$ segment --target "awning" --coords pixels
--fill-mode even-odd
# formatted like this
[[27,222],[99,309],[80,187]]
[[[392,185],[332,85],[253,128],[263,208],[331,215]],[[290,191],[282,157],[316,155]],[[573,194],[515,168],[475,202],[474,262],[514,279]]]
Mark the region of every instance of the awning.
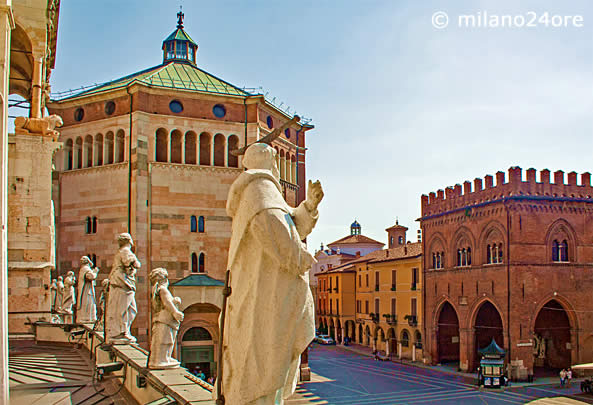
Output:
[[580,364],[572,366],[570,367],[573,369],[582,370],[593,369],[593,363],[583,363],[585,364]]

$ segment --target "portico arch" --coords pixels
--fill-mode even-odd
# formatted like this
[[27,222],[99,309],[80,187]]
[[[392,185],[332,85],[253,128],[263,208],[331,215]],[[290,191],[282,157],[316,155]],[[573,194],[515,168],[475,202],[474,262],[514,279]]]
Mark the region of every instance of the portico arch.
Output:
[[534,351],[534,369],[556,368],[565,368],[570,366],[572,361],[572,329],[576,328],[575,321],[571,322],[571,316],[569,312],[559,299],[550,299],[538,309],[533,326],[533,339],[535,344]]
[[436,357],[440,363],[447,362],[459,362],[459,319],[456,311],[449,301],[444,301],[441,305],[437,318],[437,338]]
[[504,331],[502,318],[499,311],[491,301],[487,299],[480,303],[475,309],[472,323],[474,336],[472,354],[471,352],[467,359],[473,359],[473,363],[470,365],[470,369],[475,369],[479,363],[480,357],[478,350],[487,347],[493,339],[502,348],[504,348]]

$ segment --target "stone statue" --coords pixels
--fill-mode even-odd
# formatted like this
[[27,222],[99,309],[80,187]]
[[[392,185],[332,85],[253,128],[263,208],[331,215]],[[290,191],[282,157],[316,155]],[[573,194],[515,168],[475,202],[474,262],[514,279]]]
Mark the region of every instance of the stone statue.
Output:
[[51,311],[53,314],[56,310],[56,304],[58,289],[57,283],[57,279],[52,279],[52,281],[50,285],[50,295]]
[[276,150],[263,142],[248,146],[242,163],[248,170],[241,173],[230,188],[227,204],[227,214],[232,217],[232,234],[229,251],[228,264],[232,293],[228,300],[224,339],[222,387],[226,403],[235,405],[244,404],[280,404],[295,391],[301,354],[314,338],[314,317],[313,300],[309,285],[308,270],[315,261],[302,242],[312,230],[318,218],[317,207],[323,197],[323,191],[319,182],[308,184],[307,199],[296,208],[290,207],[283,198],[275,156]]
[[80,260],[81,267],[79,271],[79,285],[80,290],[79,303],[77,313],[77,321],[80,323],[94,323],[97,319],[97,311],[95,297],[95,281],[99,272],[99,268],[97,267],[93,270],[93,263],[87,256],[83,256]]
[[114,258],[113,265],[109,278],[109,293],[107,301],[107,339],[108,343],[116,343],[123,344],[136,342],[136,338],[131,335],[130,328],[137,314],[137,310],[135,298],[136,284],[135,274],[141,265],[136,256],[132,251],[133,241],[131,237],[128,233],[122,233],[117,238],[119,249]]
[[61,323],[62,321],[60,316],[57,312],[57,308],[56,306],[58,298],[58,283],[57,279],[53,279],[50,286],[51,313],[51,317],[50,322],[53,323]]
[[58,115],[52,115],[41,118],[16,117],[14,123],[16,131],[20,133],[27,133],[36,134],[44,136],[51,136],[55,142],[57,141],[59,136],[59,132],[55,130],[56,127],[60,127],[64,124],[62,118]]
[[76,282],[76,279],[73,271],[69,271],[66,276],[63,282],[63,292],[62,311],[61,311],[64,315],[64,323],[73,323],[73,307],[76,303],[76,294],[74,286]]
[[179,367],[180,363],[175,359],[171,357],[175,343],[180,324],[184,317],[183,312],[179,311],[178,306],[181,301],[178,297],[173,297],[168,289],[169,284],[168,277],[168,272],[162,268],[153,269],[150,275],[150,280],[154,285],[152,292],[152,336],[148,366],[151,369],[166,369]]
[[56,312],[61,313],[62,309],[62,305],[64,293],[64,288],[63,277],[58,275],[57,280],[57,288],[56,293],[55,310]]

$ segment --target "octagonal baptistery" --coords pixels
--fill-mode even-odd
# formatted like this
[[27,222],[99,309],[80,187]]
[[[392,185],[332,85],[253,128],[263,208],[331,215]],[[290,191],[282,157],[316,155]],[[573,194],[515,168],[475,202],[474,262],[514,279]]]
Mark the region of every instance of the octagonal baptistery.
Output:
[[[60,140],[65,145],[56,157],[53,194],[57,220],[57,262],[60,275],[78,266],[80,256],[89,255],[101,269],[98,280],[108,276],[117,246],[115,238],[118,233],[129,231],[135,242],[136,254],[142,263],[137,279],[138,315],[132,329],[141,342],[147,342],[150,315],[148,271],[157,267],[167,268],[172,287],[175,294],[184,296],[183,309],[190,309],[180,330],[203,328],[212,336],[218,336],[216,314],[220,310],[219,293],[226,268],[232,222],[225,209],[229,187],[243,170],[241,159],[229,152],[256,141],[293,118],[268,102],[262,94],[252,94],[205,71],[195,64],[198,46],[183,29],[183,14],[179,12],[177,29],[163,41],[163,63],[53,102],[49,106],[50,112],[63,117]],[[274,142],[285,196],[290,205],[296,205],[305,198],[305,134],[313,125],[294,124],[288,128]],[[215,346],[208,358],[215,358]]]

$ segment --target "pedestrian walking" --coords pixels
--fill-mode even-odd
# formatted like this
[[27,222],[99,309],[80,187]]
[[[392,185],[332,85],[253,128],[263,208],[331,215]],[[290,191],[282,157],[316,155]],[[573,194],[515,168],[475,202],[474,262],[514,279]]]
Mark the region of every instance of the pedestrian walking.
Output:
[[569,367],[566,374],[567,386],[569,388],[571,387],[572,373],[572,369],[570,368]]
[[559,374],[560,378],[560,387],[563,388],[564,388],[566,379],[567,377],[567,371],[564,369],[562,369]]

